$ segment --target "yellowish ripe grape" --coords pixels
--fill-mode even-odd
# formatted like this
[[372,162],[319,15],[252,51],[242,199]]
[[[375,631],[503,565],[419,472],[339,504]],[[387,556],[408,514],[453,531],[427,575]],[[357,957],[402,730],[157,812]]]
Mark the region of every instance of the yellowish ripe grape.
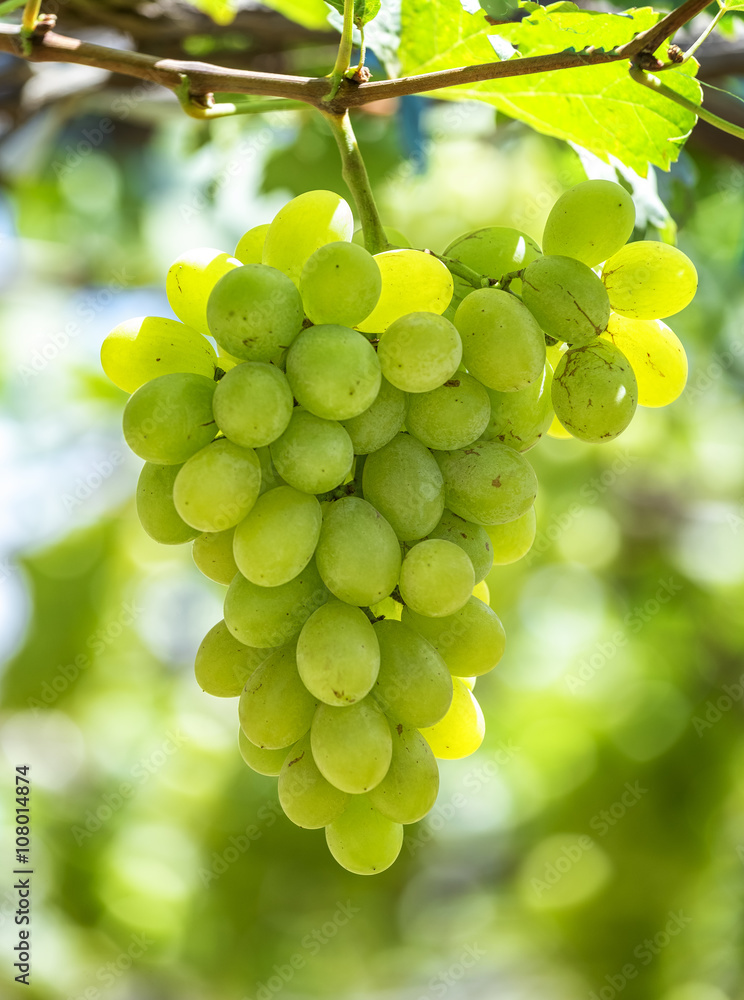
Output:
[[101,347],[101,362],[104,372],[113,383],[130,394],[142,385],[161,375],[176,373],[193,373],[212,378],[217,364],[213,347],[201,334],[177,321],[160,317],[136,317],[120,324],[107,335]]
[[675,247],[657,241],[639,241],[628,244],[606,261],[602,270],[602,279],[606,287],[612,310],[624,316],[640,319],[662,319],[679,312],[691,302],[697,289],[697,272],[691,260]]
[[490,592],[487,584],[485,580],[481,580],[474,588],[471,595],[477,598],[487,605],[490,605]]
[[562,342],[558,342],[554,344],[546,346],[546,354],[547,360],[554,371],[561,358],[569,348],[567,343]]
[[276,215],[266,234],[263,250],[263,263],[284,273],[298,286],[302,270],[308,259],[321,247],[331,242],[344,241],[349,242],[353,234],[353,217],[348,202],[333,192],[322,190],[304,192],[290,201]]
[[210,335],[206,314],[207,301],[214,287],[223,276],[234,268],[240,266],[240,261],[226,253],[213,248],[197,248],[180,255],[169,268],[166,278],[166,294],[171,307],[181,321],[200,333]]
[[234,255],[242,264],[262,263],[263,249],[266,235],[270,227],[269,223],[253,227],[242,236],[237,245]]
[[382,333],[396,320],[405,315],[416,312],[431,312],[441,315],[450,303],[453,291],[453,279],[445,265],[434,256],[412,249],[399,249],[375,255],[382,277],[382,290],[376,307],[358,327],[360,331]]
[[453,677],[453,698],[450,708],[443,718],[433,726],[420,730],[438,759],[459,759],[469,756],[479,748],[483,740],[485,732],[485,723],[482,711],[472,692],[458,677]]
[[574,436],[562,426],[557,416],[554,415],[552,422],[547,432],[547,436],[557,439],[568,439]]
[[677,399],[685,388],[688,372],[688,362],[683,346],[673,331],[662,320],[641,320],[628,318],[612,313],[606,334],[602,334],[602,339],[609,340],[622,351],[630,363],[638,384],[638,404],[649,407],[659,407],[667,405]]

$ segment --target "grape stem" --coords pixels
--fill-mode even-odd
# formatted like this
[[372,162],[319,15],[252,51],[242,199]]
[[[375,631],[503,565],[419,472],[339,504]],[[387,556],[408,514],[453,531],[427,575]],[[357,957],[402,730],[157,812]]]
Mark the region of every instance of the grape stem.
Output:
[[443,263],[451,273],[456,275],[471,284],[476,288],[487,287],[496,283],[496,279],[493,279],[486,275],[480,274],[454,258],[438,254],[429,249],[425,249],[423,252],[435,257]]
[[695,42],[684,52],[682,62],[687,62],[695,53],[698,49],[708,37],[722,18],[729,10],[725,7],[721,7]]
[[659,78],[646,72],[639,67],[633,66],[630,70],[630,76],[634,81],[669,99],[720,130],[739,138],[744,138],[744,128],[731,123],[708,111],[700,105],[688,99],[663,83]]
[[342,162],[342,175],[354,199],[362,226],[366,250],[373,254],[384,252],[390,248],[379,214],[364,161],[360,152],[347,110],[341,115],[322,111],[323,116],[328,123],[338,146]]
[[328,93],[322,100],[327,103],[335,99],[342,82],[349,71],[353,47],[353,36],[355,0],[344,0],[344,11],[342,32],[335,64],[330,77],[331,87]]

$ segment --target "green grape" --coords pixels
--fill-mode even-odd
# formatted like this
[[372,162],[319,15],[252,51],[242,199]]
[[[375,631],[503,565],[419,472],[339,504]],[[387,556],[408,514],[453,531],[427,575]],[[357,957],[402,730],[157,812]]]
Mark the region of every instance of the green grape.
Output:
[[478,439],[488,425],[491,408],[487,391],[481,383],[466,373],[457,372],[441,386],[429,392],[412,394],[409,399],[406,423],[408,431],[429,448],[440,449],[454,449],[464,447]]
[[400,547],[394,531],[385,518],[368,501],[355,497],[348,497],[332,502],[324,514],[316,555],[318,571],[329,590],[339,599],[349,604],[364,607],[374,604],[388,596],[397,585],[401,562]]
[[335,707],[320,703],[315,711],[310,732],[312,754],[319,769],[326,779],[337,788],[351,794],[359,794],[372,788],[383,779],[389,767],[392,754],[392,738],[385,714],[370,696],[347,707]]
[[353,216],[349,206],[345,200],[333,192],[322,190],[314,190],[299,195],[286,204],[274,218],[266,235],[263,251],[263,263],[282,272],[298,286],[303,267],[312,254],[326,244],[338,241],[350,241],[353,233]]
[[607,290],[612,310],[626,317],[647,320],[666,318],[684,309],[693,299],[697,288],[697,272],[691,260],[677,248],[660,242],[650,241],[640,241],[628,244],[607,260],[602,270],[602,280]]
[[564,427],[575,437],[588,442],[601,442],[614,439],[628,426],[636,410],[638,394],[637,382],[631,366],[624,354],[610,342],[600,341],[591,346],[572,349],[565,354],[556,369],[552,385],[552,400],[556,415]]
[[157,542],[161,544],[181,544],[195,538],[198,532],[184,521],[177,512],[173,500],[173,485],[176,477],[182,466],[178,465],[159,465],[147,462],[142,468],[138,481],[136,493],[136,508],[139,519],[146,533]]
[[263,262],[263,251],[265,239],[271,224],[267,223],[256,226],[250,229],[240,238],[233,256],[243,265],[252,264],[259,264]]
[[195,538],[192,549],[192,555],[194,562],[203,575],[215,582],[228,586],[238,571],[233,552],[234,527],[222,531],[202,533]]
[[468,556],[473,567],[475,583],[479,583],[488,575],[493,563],[493,554],[490,540],[486,530],[483,526],[468,521],[445,509],[440,521],[434,529],[428,534],[429,538],[444,539],[454,543],[462,548]]
[[[393,227],[383,226],[384,233],[389,243],[395,248],[411,248],[411,244],[407,237],[402,234],[399,230]],[[354,231],[352,239],[353,243],[360,246],[365,246],[364,233],[361,227]]]
[[261,494],[282,485],[286,485],[275,469],[268,446],[256,448],[255,450],[261,466]]
[[242,448],[223,438],[211,443],[187,460],[176,477],[173,494],[176,509],[185,522],[202,531],[217,532],[233,527],[246,516],[258,498],[260,489],[260,463],[253,449]]
[[245,763],[255,772],[267,776],[274,777],[279,775],[287,755],[291,752],[290,748],[268,749],[258,747],[251,743],[240,728],[239,730],[239,751]]
[[510,448],[497,442],[480,440],[467,449],[436,453],[435,458],[442,472],[446,493],[446,506],[455,513],[468,520],[484,525],[502,523],[519,517],[533,504],[537,490],[537,480],[533,469],[524,457]]
[[438,524],[444,509],[444,485],[442,476],[436,461],[429,450],[415,438],[407,434],[398,434],[389,443],[366,458],[363,474],[363,491],[365,497],[391,525],[398,538],[404,541],[418,540],[427,534]]
[[297,660],[299,673],[306,687],[318,699],[328,705],[343,706],[357,702],[366,696],[373,687],[379,671],[380,655],[377,637],[365,613],[358,608],[337,600],[332,600],[314,612],[304,625],[297,644]]
[[270,454],[277,473],[289,485],[302,492],[320,494],[333,489],[342,483],[350,471],[354,460],[353,447],[349,436],[340,423],[320,418],[296,406],[290,422],[284,433],[270,445]]
[[287,747],[297,742],[310,729],[317,703],[302,683],[297,670],[294,650],[290,645],[273,651],[256,669],[247,680],[239,700],[239,717],[240,725],[247,738],[258,747],[272,749]]
[[469,689],[467,690],[473,691],[477,680],[477,678],[473,677],[463,677],[458,679]]
[[450,321],[435,313],[418,311],[406,314],[395,319],[380,337],[377,351],[383,376],[392,384],[403,391],[412,393],[427,392],[442,385],[456,373],[462,357],[462,344],[457,330]]
[[543,235],[543,252],[547,255],[559,255],[579,260],[591,268],[601,263],[621,249],[632,234],[635,222],[635,210],[632,198],[622,186],[612,181],[596,179],[579,183],[562,194],[549,213]]
[[330,420],[346,420],[361,414],[374,402],[380,387],[380,364],[374,349],[363,335],[347,327],[323,325],[307,328],[294,341],[287,355],[287,378],[297,402],[315,416]]
[[484,440],[498,441],[519,452],[525,452],[531,449],[547,431],[553,418],[551,394],[551,384],[552,376],[550,366],[546,363],[542,376],[525,388],[515,392],[501,392],[491,389],[487,390],[490,403],[490,418],[482,436]]
[[224,621],[220,621],[210,630],[202,641],[197,652],[195,662],[195,672],[197,683],[207,693],[216,697],[236,697],[241,694],[247,680],[253,673],[271,654],[274,650],[264,648],[258,649],[246,646],[236,640],[229,631]]
[[556,340],[564,341],[573,346],[582,346],[592,343],[606,328],[610,313],[610,302],[603,283],[591,269],[581,262],[565,256],[550,256],[541,258],[529,265],[523,276],[523,301],[544,332]]
[[483,580],[475,586],[472,592],[472,596],[477,598],[487,605],[490,605],[490,591],[487,582]]
[[439,785],[439,772],[435,757],[425,739],[416,729],[397,726],[392,730],[393,750],[390,767],[383,781],[368,793],[369,800],[382,815],[395,822],[405,824],[418,822],[428,813],[436,801]]
[[536,534],[536,514],[533,506],[527,512],[512,521],[497,525],[487,526],[486,530],[492,543],[493,553],[493,561],[495,565],[506,565],[517,561],[529,552],[533,544]]
[[279,271],[261,264],[250,264],[234,269],[221,278],[210,295],[207,307],[209,331],[221,347],[234,357],[249,361],[278,363],[302,327],[304,314],[299,293],[290,280]]
[[101,349],[101,365],[108,378],[118,387],[131,394],[143,384],[163,374],[188,372],[212,378],[218,362],[212,345],[200,334],[179,322],[165,318],[147,316],[128,320],[115,327],[104,339]]
[[375,255],[381,274],[382,287],[379,300],[374,310],[366,319],[357,325],[364,332],[382,333],[396,320],[411,313],[426,312],[441,315],[449,304],[452,297],[453,285],[452,277],[444,264],[433,255],[411,249],[397,249]]
[[487,387],[506,392],[520,390],[539,379],[545,367],[545,342],[543,333],[528,309],[512,293],[494,288],[482,288],[471,293],[459,306],[455,318],[455,325],[462,339],[464,364],[470,373]]
[[298,635],[302,627],[311,614],[327,600],[328,592],[316,569],[314,562],[310,562],[301,573],[289,582],[278,587],[262,587],[252,583],[239,574],[234,578],[227,591],[224,608],[224,615],[228,628],[237,639],[245,644],[260,647],[274,647],[290,641]]
[[369,408],[357,416],[342,422],[351,439],[354,453],[358,455],[365,455],[380,449],[399,433],[405,420],[407,407],[407,397],[401,390],[395,387],[383,377],[380,384],[380,388],[377,396]]
[[438,652],[453,676],[481,676],[494,668],[502,657],[505,646],[505,633],[501,621],[493,610],[476,597],[471,597],[465,606],[453,615],[445,618],[434,618],[417,615],[408,608],[403,608],[402,623],[422,636]]
[[226,437],[241,447],[254,448],[270,444],[286,430],[293,412],[293,396],[285,375],[273,365],[257,362],[245,362],[231,369],[218,383],[214,394],[213,409],[216,422]]
[[450,706],[452,695],[452,680],[446,664],[431,644],[416,631],[400,621],[384,619],[373,626],[380,647],[380,667],[373,694],[385,712],[395,721],[410,727],[432,725],[444,716]]
[[233,548],[236,564],[241,573],[251,582],[262,587],[276,587],[287,583],[293,579],[307,566],[315,551],[320,534],[322,517],[320,505],[314,496],[300,492],[288,486],[280,486],[260,496],[246,517],[236,527]]
[[612,313],[607,331],[600,339],[609,341],[622,352],[629,362],[635,375],[638,387],[638,404],[647,407],[658,407],[668,405],[679,397],[685,388],[688,372],[688,362],[683,345],[671,329],[660,320],[633,320]]
[[293,824],[306,829],[317,829],[327,826],[342,814],[348,802],[348,795],[331,784],[323,777],[312,756],[309,733],[301,738],[287,755],[279,775],[278,796],[283,810]]
[[[541,255],[540,248],[534,240],[518,230],[504,227],[486,227],[461,236],[452,242],[444,252],[444,256],[457,260],[479,274],[495,279],[499,279],[511,272],[521,270]],[[457,275],[453,275],[456,299],[461,300],[473,292],[473,285]],[[521,282],[515,278],[510,287],[519,294]]]
[[216,383],[202,374],[174,373],[160,376],[141,386],[130,398],[125,407],[123,417],[123,432],[128,445],[135,454],[149,462],[167,465],[181,464],[213,440],[218,430],[212,414],[212,401]]
[[370,314],[379,300],[382,282],[379,267],[374,257],[362,247],[350,242],[334,242],[321,247],[308,259],[302,270],[299,287],[307,315],[314,324],[334,324],[349,327],[355,326]]
[[482,711],[472,692],[456,676],[453,681],[454,690],[451,707],[443,719],[433,726],[421,729],[421,734],[429,745],[435,757],[441,759],[459,759],[469,756],[479,748],[485,735],[485,723]]
[[213,248],[196,248],[185,253],[178,257],[169,268],[166,278],[166,294],[170,305],[177,317],[189,327],[202,334],[210,334],[207,318],[207,303],[211,293],[218,282],[223,276],[240,266],[240,261],[226,253]]
[[547,361],[552,371],[554,371],[562,357],[569,348],[568,344],[561,342],[556,342],[546,347],[546,351]]
[[403,560],[400,575],[400,592],[405,604],[421,615],[440,617],[450,615],[465,605],[470,597],[475,583],[473,566],[465,551],[453,542],[442,539],[427,539],[416,544],[408,552]]
[[332,856],[346,870],[359,875],[373,875],[388,869],[396,860],[401,850],[403,839],[403,826],[384,817],[371,804],[367,796],[360,795],[351,798],[344,813],[326,828],[326,841]]
[[548,430],[547,435],[552,438],[565,440],[573,438],[573,435],[567,430],[563,426],[557,416],[554,415],[552,422]]

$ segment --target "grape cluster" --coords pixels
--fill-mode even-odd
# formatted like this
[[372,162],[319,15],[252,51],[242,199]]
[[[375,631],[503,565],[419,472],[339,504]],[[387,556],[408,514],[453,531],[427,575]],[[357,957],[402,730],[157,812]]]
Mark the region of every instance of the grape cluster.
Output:
[[697,279],[691,262],[674,247],[647,241],[625,244],[635,226],[632,200],[618,184],[591,180],[564,193],[548,217],[542,247],[512,228],[488,227],[454,240],[442,257],[410,248],[401,233],[386,231],[395,247],[373,256],[365,250],[346,201],[329,191],[311,191],[288,202],[271,223],[248,230],[232,255],[204,247],[181,256],[168,271],[165,290],[177,320],[141,316],[116,327],[102,344],[102,366],[114,383],[132,394],[123,413],[128,446],[145,462],[137,488],[137,511],[146,533],[164,545],[193,541],[193,561],[208,578],[227,586],[223,619],[203,639],[194,664],[198,682],[210,695],[239,698],[239,752],[255,772],[278,777],[278,797],[289,819],[303,828],[325,828],[328,846],[340,865],[367,875],[390,867],[401,849],[404,825],[420,821],[436,802],[439,759],[463,758],[478,749],[484,736],[484,718],[473,692],[476,678],[493,669],[504,652],[505,632],[490,604],[485,578],[493,566],[521,559],[535,538],[536,476],[524,454],[546,433],[595,442],[613,439],[628,425],[638,403],[654,407],[670,402],[684,388],[687,361],[678,339],[661,320],[684,307],[694,295]]

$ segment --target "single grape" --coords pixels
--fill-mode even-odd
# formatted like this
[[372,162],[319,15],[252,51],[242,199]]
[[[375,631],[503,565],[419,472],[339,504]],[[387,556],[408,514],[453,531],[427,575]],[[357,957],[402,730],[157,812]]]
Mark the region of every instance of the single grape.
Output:
[[404,541],[416,540],[428,534],[438,523],[444,510],[444,485],[442,475],[436,461],[429,450],[415,438],[407,434],[399,434],[386,445],[366,458],[363,474],[363,490],[365,498],[376,508],[391,525],[398,538]]
[[359,415],[372,405],[379,391],[381,378],[380,365],[375,350],[364,336],[356,331],[344,326],[321,325],[307,328],[294,341],[287,355],[287,378],[295,397],[302,406],[316,416],[331,420],[346,420]]
[[[504,227],[486,227],[463,235],[454,240],[445,250],[444,256],[455,259],[479,274],[497,280],[510,273],[522,269],[541,255],[540,248],[534,240],[518,230]],[[455,295],[458,302],[474,291],[474,285],[454,274]],[[518,278],[512,282],[511,288],[519,294],[521,284]]]
[[351,469],[354,457],[353,448],[349,436],[340,423],[320,418],[296,406],[286,432],[270,445],[271,457],[277,472],[286,483],[303,492],[318,494],[329,491],[343,482]]
[[242,265],[263,263],[263,248],[270,225],[269,223],[256,226],[250,229],[240,238],[235,251],[234,256]]
[[445,484],[447,507],[460,516],[475,523],[486,525],[506,522],[520,516],[533,504],[537,490],[537,479],[529,462],[520,454],[498,442],[480,440],[467,449],[435,453]]
[[293,396],[285,375],[274,365],[257,362],[245,362],[231,369],[219,382],[215,390],[213,404],[214,417],[221,431],[234,443],[246,448],[254,448],[270,444],[286,430],[293,412]]
[[495,565],[506,565],[517,561],[529,552],[533,544],[536,534],[536,517],[534,507],[531,508],[515,520],[501,524],[489,526],[485,529],[488,533],[493,549],[493,561]]
[[522,296],[524,304],[533,315],[544,332],[555,339],[566,342],[573,346],[582,346],[592,343],[606,328],[610,312],[610,303],[604,284],[591,269],[581,262],[565,256],[547,256],[535,261],[524,271]]
[[199,532],[184,521],[177,512],[173,500],[173,485],[176,477],[182,466],[178,465],[159,465],[147,462],[143,467],[139,477],[136,493],[136,508],[139,519],[146,533],[157,542],[161,544],[182,544],[196,537]]
[[429,533],[428,538],[436,538],[445,539],[456,544],[462,548],[468,556],[474,569],[475,584],[477,584],[487,576],[493,564],[493,553],[490,538],[483,526],[468,521],[445,509],[439,524]]
[[217,532],[207,532],[200,534],[195,538],[192,548],[192,555],[194,562],[203,575],[215,582],[228,586],[237,573],[238,569],[233,554],[234,527]]
[[656,407],[668,405],[679,397],[685,388],[688,372],[688,363],[684,348],[674,332],[660,320],[634,320],[612,313],[606,334],[600,339],[608,340],[624,354],[633,369],[638,387],[638,403],[643,406]]
[[176,509],[185,522],[202,531],[217,532],[233,527],[245,517],[258,498],[260,489],[260,463],[253,449],[242,448],[223,438],[211,443],[187,460],[176,477],[173,495]]
[[341,422],[352,440],[354,454],[365,455],[380,449],[401,431],[406,416],[407,406],[407,395],[382,377],[378,394],[369,408],[357,416]]
[[352,242],[334,242],[321,247],[308,259],[303,268],[299,287],[307,316],[316,324],[334,324],[349,327],[355,326],[370,314],[379,300],[382,284],[380,270],[375,258],[362,247]]
[[224,615],[227,626],[235,637],[244,644],[260,647],[273,647],[289,642],[296,637],[311,614],[327,600],[328,592],[316,569],[314,562],[310,562],[300,574],[289,582],[278,587],[262,587],[252,583],[239,574],[230,584],[225,598]]
[[326,586],[336,597],[349,604],[364,607],[377,603],[392,592],[398,582],[401,560],[400,548],[394,530],[382,515],[368,501],[355,497],[348,497],[332,502],[325,512],[316,554],[317,567]]
[[124,436],[131,450],[140,457],[151,463],[169,465],[181,464],[213,440],[218,430],[212,414],[212,401],[216,382],[202,375],[185,373],[163,375],[144,384],[131,396],[124,409],[123,420]]
[[421,733],[431,748],[435,757],[441,759],[459,759],[469,756],[479,748],[485,735],[485,721],[479,705],[473,694],[458,678],[453,678],[454,692],[451,706],[445,717],[432,727],[422,729]]
[[297,644],[297,660],[300,676],[310,692],[321,701],[331,706],[343,706],[357,702],[366,696],[373,687],[379,671],[380,655],[378,641],[371,624],[364,612],[341,601],[331,600],[315,612],[304,625]]
[[310,738],[308,733],[298,741],[287,755],[279,775],[278,796],[283,810],[293,824],[306,829],[317,829],[327,826],[342,814],[348,802],[348,795],[332,785],[323,777],[312,756]]
[[411,727],[432,725],[444,716],[450,706],[452,695],[452,680],[446,665],[433,646],[416,631],[400,621],[384,619],[373,626],[380,647],[380,668],[374,690],[374,697],[385,712],[396,722]]
[[532,314],[514,294],[494,288],[484,288],[472,292],[458,307],[454,320],[463,344],[463,363],[471,374],[488,387],[506,392],[522,389],[541,377],[545,364],[545,342],[543,333]]
[[631,366],[624,354],[610,342],[600,341],[595,345],[572,349],[566,353],[556,369],[552,385],[552,400],[556,415],[573,436],[588,442],[601,442],[614,439],[628,426],[636,410],[638,392],[636,379]]
[[302,327],[304,314],[300,294],[290,280],[278,270],[259,264],[244,265],[229,272],[216,284],[209,298],[207,309],[209,331],[219,345],[236,358],[249,361],[278,363]]
[[382,816],[372,805],[367,796],[360,795],[351,797],[344,813],[326,828],[326,841],[332,856],[346,870],[359,875],[371,875],[379,873],[390,867],[399,855],[403,840],[403,826]]
[[195,672],[197,683],[207,693],[216,697],[236,697],[240,695],[248,679],[274,650],[265,648],[259,649],[245,646],[233,637],[223,620],[219,622],[210,630],[202,641],[197,652],[195,662]]
[[314,496],[300,492],[288,486],[280,486],[260,496],[246,517],[236,526],[233,548],[234,556],[238,569],[250,582],[263,587],[278,587],[291,581],[307,566],[315,551],[320,534],[322,517],[320,505]]
[[429,392],[412,394],[409,399],[406,423],[408,431],[429,448],[440,449],[454,449],[467,446],[477,439],[487,427],[491,411],[491,407],[487,391],[479,381],[464,372],[457,372],[440,387]]
[[320,703],[313,717],[310,735],[313,758],[324,777],[337,788],[351,794],[359,794],[372,788],[383,779],[389,767],[392,755],[392,739],[389,726],[384,713],[370,696],[347,707],[335,707]]
[[612,310],[625,317],[647,320],[666,318],[684,309],[693,299],[697,288],[697,272],[691,260],[677,248],[660,242],[650,241],[639,241],[628,244],[607,260],[602,270],[602,280],[607,290]]
[[466,604],[471,595],[475,583],[473,566],[465,551],[453,542],[442,539],[428,539],[415,544],[407,553],[402,563],[400,577],[400,592],[405,604],[421,615],[440,617],[452,614]]
[[427,392],[442,385],[455,374],[462,358],[462,344],[457,330],[450,321],[432,312],[412,312],[399,317],[387,327],[378,344],[378,355],[383,375],[391,384],[404,391],[412,393]]
[[299,195],[286,204],[274,218],[266,235],[263,250],[263,263],[282,271],[298,286],[303,267],[312,254],[326,244],[338,241],[350,241],[353,233],[353,216],[349,206],[345,200],[333,192],[325,190],[312,190]]
[[436,801],[439,785],[439,772],[436,760],[424,737],[415,728],[407,728],[399,725],[392,729],[393,751],[390,767],[383,781],[368,793],[369,800],[382,815],[398,823],[407,824],[418,822],[428,813]]
[[[411,248],[411,244],[407,237],[394,227],[385,226],[383,227],[386,238],[393,248]],[[352,239],[353,243],[360,246],[365,246],[364,233],[361,227],[354,231]]]
[[185,324],[201,334],[210,334],[207,318],[207,303],[211,293],[219,280],[226,274],[240,266],[240,261],[226,253],[213,248],[196,248],[185,253],[178,257],[169,268],[166,278],[166,294],[170,305],[177,317]]
[[101,362],[104,372],[115,385],[130,394],[145,383],[163,374],[188,372],[212,378],[217,366],[217,359],[212,345],[200,334],[181,323],[165,318],[147,316],[128,320],[115,327],[104,339],[101,349]]
[[453,676],[481,676],[494,668],[502,657],[505,646],[505,633],[501,621],[493,610],[477,598],[471,597],[465,606],[454,614],[445,618],[434,618],[417,615],[407,607],[403,609],[402,621],[405,626],[417,632],[438,652]]
[[547,431],[553,418],[551,391],[552,372],[550,366],[546,363],[542,376],[525,388],[515,392],[501,392],[491,389],[487,390],[490,403],[490,418],[482,436],[484,440],[498,441],[521,453],[531,449]]
[[273,652],[256,669],[247,680],[239,701],[239,714],[240,726],[249,740],[258,747],[273,749],[288,747],[297,742],[310,728],[317,702],[303,685],[297,670],[294,651],[291,646],[285,646]]
[[579,183],[562,194],[549,212],[543,235],[543,252],[547,255],[561,255],[579,260],[590,268],[599,264],[617,252],[631,236],[635,223],[635,209],[631,195],[620,185],[609,180],[595,179]]
[[370,315],[356,326],[364,332],[382,333],[396,320],[411,313],[426,312],[442,315],[452,299],[453,283],[450,273],[442,262],[432,255],[414,249],[397,249],[374,255],[381,273],[382,286],[379,301]]
[[274,777],[279,775],[284,762],[292,748],[268,749],[258,747],[251,743],[240,728],[239,730],[239,751],[245,763],[254,771],[262,775]]

